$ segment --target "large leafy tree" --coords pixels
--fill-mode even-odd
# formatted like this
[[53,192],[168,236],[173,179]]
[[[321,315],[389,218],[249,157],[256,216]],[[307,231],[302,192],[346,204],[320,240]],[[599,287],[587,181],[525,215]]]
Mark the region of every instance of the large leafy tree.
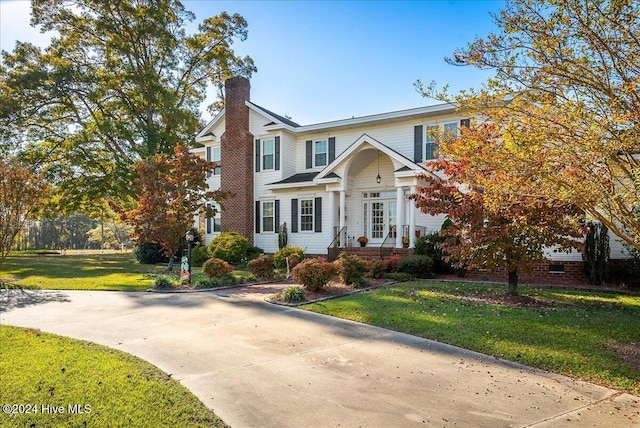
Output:
[[[417,193],[411,196],[418,208],[430,215],[445,214],[450,222],[440,233],[444,240],[437,245],[446,253],[445,259],[457,268],[471,269],[478,268],[492,270],[503,268],[508,272],[508,282],[507,295],[517,295],[519,272],[527,272],[534,263],[544,260],[545,250],[568,251],[579,245],[578,239],[583,235],[583,228],[580,223],[580,212],[570,205],[554,200],[532,196],[513,195],[502,200],[500,204],[488,204],[483,188],[476,185],[477,172],[469,161],[452,161],[443,159],[427,165],[432,172],[421,177],[427,184],[417,189]],[[485,175],[495,175],[493,171],[485,170],[479,173]]]
[[14,158],[6,160],[0,160],[0,270],[16,238],[29,219],[40,207],[40,204],[45,200],[49,187],[41,175],[33,172]]
[[631,246],[640,250],[640,2],[629,0],[508,0],[505,9],[494,19],[501,32],[475,40],[448,59],[449,63],[495,70],[496,74],[481,90],[465,91],[454,97],[432,84],[427,87],[417,84],[425,95],[458,103],[461,110],[501,126],[488,139],[465,138],[452,144],[444,142],[441,147],[442,155],[452,159],[468,159],[476,169],[491,169],[497,176],[480,177],[487,204],[503,201],[501,194],[515,194],[552,198],[580,207],[591,217],[602,222],[615,234]]
[[127,211],[120,210],[126,223],[133,227],[132,237],[139,243],[156,243],[161,245],[167,256],[172,256],[176,253],[185,234],[193,227],[194,213],[201,212],[208,216],[214,216],[213,204],[206,204],[213,201],[221,202],[225,195],[220,191],[210,191],[206,181],[206,175],[216,167],[215,163],[209,162],[189,152],[188,147],[183,144],[174,147],[174,155],[156,154],[150,159],[139,162],[135,168],[136,175],[135,186],[137,190],[137,205],[134,209]]
[[45,165],[51,181],[57,185],[59,208],[69,211],[79,208],[84,210],[107,197],[114,199],[132,198],[134,164],[159,154],[170,154],[176,145],[192,140],[199,126],[199,108],[208,85],[221,86],[225,78],[235,75],[249,76],[256,70],[250,57],[237,57],[232,48],[233,41],[247,38],[247,23],[241,16],[224,13],[205,19],[195,34],[187,35],[184,26],[195,18],[178,0],[32,0],[32,24],[54,35],[51,44],[43,51],[31,44],[18,43],[13,52],[2,52],[4,65],[0,70],[0,127],[5,149],[21,149],[25,158],[33,163]]

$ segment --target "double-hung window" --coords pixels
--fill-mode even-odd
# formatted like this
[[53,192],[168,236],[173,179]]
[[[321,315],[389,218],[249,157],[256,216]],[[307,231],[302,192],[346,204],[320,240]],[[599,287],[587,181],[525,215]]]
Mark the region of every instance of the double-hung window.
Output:
[[211,154],[211,161],[216,163],[217,165],[213,172],[213,175],[220,175],[221,163],[221,156],[220,147],[212,147]]
[[262,228],[263,232],[274,232],[275,230],[274,222],[275,218],[274,213],[275,213],[274,208],[274,202],[262,202]]
[[327,164],[328,152],[328,148],[327,139],[322,140],[314,141],[314,162],[316,167],[321,166],[326,166]]
[[458,126],[458,122],[453,122],[451,123],[445,123],[444,126],[444,137],[448,139],[453,139],[457,137]]
[[425,160],[429,160],[436,159],[436,156],[438,147],[437,140],[437,134],[440,127],[437,125],[430,125],[426,127],[426,135],[425,139],[426,143],[425,156]]
[[313,199],[300,199],[300,227],[301,231],[314,231],[314,226],[313,222],[314,220],[314,203]]
[[219,204],[215,204],[207,203],[207,208],[215,209],[215,213],[213,217],[206,216],[206,233],[209,234],[221,232],[221,208]]
[[262,170],[274,170],[275,146],[274,139],[267,139],[262,141]]

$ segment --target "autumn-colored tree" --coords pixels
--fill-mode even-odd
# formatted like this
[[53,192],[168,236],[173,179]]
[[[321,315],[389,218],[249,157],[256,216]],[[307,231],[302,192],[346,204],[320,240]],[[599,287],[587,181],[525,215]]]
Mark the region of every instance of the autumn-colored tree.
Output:
[[147,242],[160,244],[168,257],[173,256],[179,248],[181,240],[193,225],[195,212],[203,212],[210,216],[214,215],[213,209],[208,207],[216,204],[206,204],[215,200],[218,204],[225,196],[219,191],[210,191],[206,182],[206,173],[212,171],[217,165],[190,153],[188,147],[178,144],[174,150],[174,157],[158,154],[147,160],[139,162],[134,169],[137,175],[135,182],[137,194],[137,205],[135,209],[123,213],[123,219],[133,227],[133,237],[139,244]]
[[[438,245],[446,254],[445,259],[455,267],[469,269],[479,268],[491,270],[504,267],[508,273],[508,285],[507,294],[516,296],[519,273],[528,271],[534,263],[543,260],[545,249],[552,248],[556,251],[567,251],[580,244],[577,240],[583,233],[580,223],[580,212],[570,205],[553,200],[521,195],[505,198],[497,205],[487,204],[484,191],[473,183],[476,173],[469,161],[452,161],[443,159],[427,165],[432,172],[421,177],[428,185],[417,188],[417,193],[411,196],[417,207],[429,215],[446,214],[451,224],[440,232],[444,240]],[[481,173],[490,175],[489,170]]]
[[499,125],[488,138],[483,140],[477,135],[440,145],[442,154],[449,159],[468,159],[477,170],[488,169],[496,172],[495,176],[486,176],[481,184],[485,191],[485,203],[496,204],[502,200],[501,193],[553,198],[579,207],[631,246],[640,250],[640,2],[629,0],[510,0],[495,20],[501,32],[477,39],[448,59],[449,63],[495,70],[496,74],[482,89],[465,91],[453,97],[433,84],[427,87],[417,84],[425,95],[458,104],[465,113]]
[[38,209],[41,202],[48,196],[48,186],[41,175],[35,173],[19,163],[16,158],[7,160],[0,160],[0,270],[12,246],[16,237],[32,214]]

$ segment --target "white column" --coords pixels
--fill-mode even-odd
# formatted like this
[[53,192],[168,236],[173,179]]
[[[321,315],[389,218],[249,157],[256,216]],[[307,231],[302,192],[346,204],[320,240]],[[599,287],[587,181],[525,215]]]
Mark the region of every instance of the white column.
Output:
[[335,193],[332,191],[328,191],[328,225],[332,240],[335,236],[334,233],[335,233],[334,229],[335,225]]
[[341,232],[340,241],[340,247],[346,247],[347,241],[347,235],[344,230],[343,230],[346,224],[346,193],[343,189],[340,192],[340,213],[339,224]]
[[[415,220],[416,213],[416,209],[414,205],[410,203],[409,209],[410,219],[409,224],[409,237],[410,241],[409,246],[410,248],[414,248],[415,244],[415,234],[416,218]],[[410,190],[410,194],[416,194],[416,186],[411,186]]]
[[396,240],[395,245],[397,249],[402,247],[402,228],[404,220],[404,194],[403,187],[396,187],[396,192],[397,194],[396,199],[397,215],[396,236]]

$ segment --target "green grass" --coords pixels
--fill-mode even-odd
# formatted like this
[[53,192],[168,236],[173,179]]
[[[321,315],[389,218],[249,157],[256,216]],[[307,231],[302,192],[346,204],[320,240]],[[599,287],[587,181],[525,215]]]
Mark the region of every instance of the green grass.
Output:
[[[44,333],[34,330],[0,325],[0,405],[15,404],[29,406],[21,408],[32,413],[11,415],[6,413],[5,406],[0,414],[0,426],[30,426],[45,427],[49,426],[154,427],[225,427],[226,425],[183,386],[149,363],[125,353],[94,344]],[[64,413],[53,414],[44,406],[55,407],[62,406]],[[72,413],[74,404],[86,413]]]
[[520,293],[552,305],[542,308],[508,306],[483,302],[473,299],[480,295],[504,293],[505,288],[484,285],[423,281],[404,283],[343,298],[303,306],[304,309],[378,326],[450,344],[610,387],[627,391],[636,395],[640,395],[640,370],[625,363],[613,349],[618,346],[640,341],[640,297],[559,289],[520,288]]
[[[172,273],[166,273],[167,265],[146,265],[138,263],[131,253],[117,254],[96,254],[57,255],[13,254],[5,260],[0,274],[0,278],[16,278],[20,281],[8,283],[12,286],[30,289],[43,289],[138,291],[143,291],[152,287],[155,278],[161,275],[171,277],[175,284],[179,282],[179,264],[175,265]],[[201,272],[201,267],[193,267],[192,284],[206,279],[206,275]],[[234,270],[231,274],[237,278],[246,279],[252,275],[246,270]]]
[[138,263],[131,253],[118,254],[57,255],[16,255],[8,257],[4,262],[0,277],[18,278],[19,281],[11,284],[25,288],[104,290],[133,291],[146,290],[152,286],[154,276],[167,267],[154,265],[143,265]]

